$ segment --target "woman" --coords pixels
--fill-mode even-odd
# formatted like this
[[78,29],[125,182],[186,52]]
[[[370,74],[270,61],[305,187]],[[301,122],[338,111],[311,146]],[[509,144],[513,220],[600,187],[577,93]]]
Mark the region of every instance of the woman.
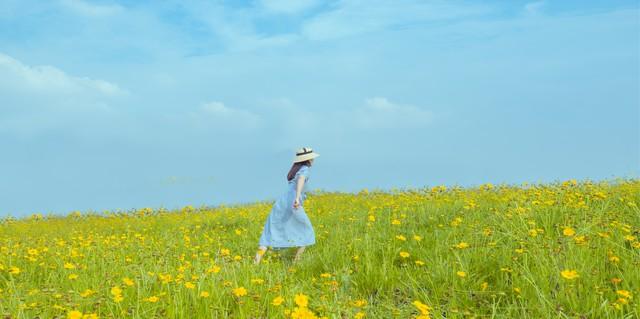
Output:
[[304,210],[303,205],[308,187],[309,170],[314,160],[320,154],[313,152],[312,148],[304,147],[297,151],[291,168],[287,176],[288,183],[287,192],[280,197],[275,203],[265,223],[259,242],[259,249],[255,258],[255,264],[258,264],[269,246],[275,248],[298,247],[294,260],[295,262],[299,261],[300,257],[306,246],[315,244],[315,234],[311,223]]

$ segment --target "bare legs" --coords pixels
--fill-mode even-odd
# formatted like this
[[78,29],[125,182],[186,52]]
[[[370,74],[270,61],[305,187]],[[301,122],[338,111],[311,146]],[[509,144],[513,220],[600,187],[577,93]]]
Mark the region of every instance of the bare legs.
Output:
[[300,246],[302,247],[299,247],[294,258],[294,262],[296,262],[300,260],[300,257],[303,252],[304,252],[305,248],[305,246]]
[[[254,264],[259,264],[263,256],[266,252],[268,248],[269,247],[264,246],[260,246],[258,252],[257,252],[254,260]],[[294,262],[298,262],[300,259],[300,257],[304,251],[306,246],[302,246],[297,249],[295,256],[293,260]]]
[[255,257],[254,264],[259,264],[262,258],[262,257],[266,252],[268,248],[265,246],[260,246],[258,252],[257,252]]

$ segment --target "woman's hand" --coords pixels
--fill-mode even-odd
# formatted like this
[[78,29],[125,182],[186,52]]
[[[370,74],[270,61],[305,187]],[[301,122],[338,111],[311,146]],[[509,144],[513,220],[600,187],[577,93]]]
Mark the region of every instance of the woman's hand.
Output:
[[294,201],[293,206],[294,209],[298,209],[300,206],[300,198],[298,197],[296,197]]

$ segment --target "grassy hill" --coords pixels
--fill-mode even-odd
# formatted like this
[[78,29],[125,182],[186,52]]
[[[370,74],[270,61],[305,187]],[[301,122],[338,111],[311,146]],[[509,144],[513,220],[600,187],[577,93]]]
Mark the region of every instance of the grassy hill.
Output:
[[125,212],[82,214],[77,212],[65,217],[38,216],[18,220],[4,219],[0,227],[0,315],[4,318],[397,318],[640,318],[640,180],[620,180],[610,181],[574,181],[519,186],[486,184],[475,188],[431,188],[351,193],[311,192],[304,207],[315,228],[317,244],[308,248],[299,264],[292,263],[293,250],[269,251],[260,265],[253,265],[259,234],[273,202],[261,202],[245,205],[194,208],[189,206],[177,211],[145,209]]

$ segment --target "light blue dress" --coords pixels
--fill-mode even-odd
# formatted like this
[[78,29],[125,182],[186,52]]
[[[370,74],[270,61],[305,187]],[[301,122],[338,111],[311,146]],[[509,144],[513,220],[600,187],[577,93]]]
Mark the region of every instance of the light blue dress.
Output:
[[[308,190],[309,170],[309,166],[302,166],[291,181],[288,181],[287,192],[278,198],[274,204],[264,226],[259,242],[259,246],[268,246],[274,248],[278,248],[308,246],[315,244],[315,234],[311,223],[304,209],[304,201]],[[296,186],[299,176],[304,176],[305,180],[300,197],[300,205],[297,210],[293,208],[296,192]]]

